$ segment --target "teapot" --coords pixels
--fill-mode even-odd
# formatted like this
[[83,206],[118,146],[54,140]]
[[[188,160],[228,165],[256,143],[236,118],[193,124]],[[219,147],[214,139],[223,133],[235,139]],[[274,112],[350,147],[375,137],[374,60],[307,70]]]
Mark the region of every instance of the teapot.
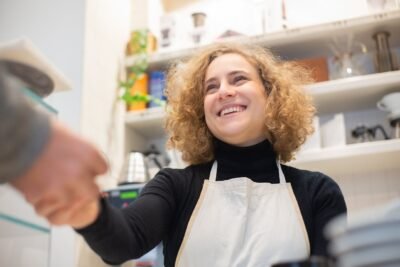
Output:
[[121,175],[120,180],[118,184],[121,185],[128,184],[141,183],[145,183],[149,180],[149,176],[147,167],[145,163],[145,157],[143,153],[135,151],[129,153],[124,162]]

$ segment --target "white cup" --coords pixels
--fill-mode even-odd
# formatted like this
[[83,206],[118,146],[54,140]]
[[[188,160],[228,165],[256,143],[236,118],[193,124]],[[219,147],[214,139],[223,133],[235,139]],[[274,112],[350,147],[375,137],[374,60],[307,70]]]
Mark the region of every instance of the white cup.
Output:
[[399,114],[400,112],[400,92],[395,92],[386,95],[379,101],[377,103],[377,107],[381,110],[388,112],[389,112],[392,114]]

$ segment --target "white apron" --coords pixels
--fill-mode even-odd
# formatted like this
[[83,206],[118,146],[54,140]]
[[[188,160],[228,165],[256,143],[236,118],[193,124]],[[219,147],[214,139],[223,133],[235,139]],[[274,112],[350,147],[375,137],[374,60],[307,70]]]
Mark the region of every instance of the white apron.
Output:
[[278,160],[277,162],[280,184],[257,183],[246,177],[235,178],[223,181],[216,181],[217,165],[216,160],[212,167],[209,179],[205,181],[198,201],[190,219],[177,257],[175,267],[246,267],[261,266],[265,267],[279,262],[304,259],[309,257],[310,249],[308,237],[302,217],[290,183],[287,183]]

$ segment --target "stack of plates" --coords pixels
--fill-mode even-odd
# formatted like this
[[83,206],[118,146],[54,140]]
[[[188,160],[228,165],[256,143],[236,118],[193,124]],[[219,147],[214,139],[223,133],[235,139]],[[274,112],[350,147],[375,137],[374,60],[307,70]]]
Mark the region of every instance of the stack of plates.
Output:
[[400,199],[383,206],[366,211],[355,215],[353,219],[348,223],[346,216],[341,216],[331,221],[325,229],[326,236],[331,241],[328,249],[331,255],[337,258],[337,265],[341,267],[371,267],[375,266],[384,267],[400,266]]

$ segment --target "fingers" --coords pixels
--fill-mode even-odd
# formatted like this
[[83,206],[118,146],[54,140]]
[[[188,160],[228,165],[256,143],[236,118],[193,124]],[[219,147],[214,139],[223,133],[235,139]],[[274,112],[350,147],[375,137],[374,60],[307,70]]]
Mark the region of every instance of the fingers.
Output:
[[108,165],[103,155],[101,155],[99,151],[93,148],[93,150],[92,154],[93,159],[91,162],[95,177],[97,175],[105,174],[108,169]]
[[61,209],[56,211],[48,216],[48,220],[55,225],[60,225],[67,224],[75,228],[79,229],[87,226],[91,224],[95,221],[98,216],[100,212],[100,203],[99,199],[92,201],[87,203],[78,209],[74,211],[67,216],[65,210]]
[[14,180],[12,184],[14,187],[24,194],[25,198],[35,207],[37,213],[53,221],[58,224],[65,221],[89,202],[99,198],[99,190],[95,182],[96,176],[103,174],[107,171],[108,167],[105,159],[95,147],[86,140],[70,131],[58,122],[52,120],[52,133],[46,146],[30,168],[19,178]]
[[58,223],[56,224],[64,223],[64,224],[68,223],[68,218],[75,212],[90,202],[98,199],[100,195],[100,192],[98,187],[91,178],[91,175],[88,175],[88,177],[83,179],[79,184],[73,183],[66,187],[62,188],[62,190],[55,190],[50,193],[47,193],[38,203],[34,204],[35,209],[38,214],[48,219],[51,218],[51,215],[57,212],[59,213],[57,216],[57,221],[48,220],[52,223]]

